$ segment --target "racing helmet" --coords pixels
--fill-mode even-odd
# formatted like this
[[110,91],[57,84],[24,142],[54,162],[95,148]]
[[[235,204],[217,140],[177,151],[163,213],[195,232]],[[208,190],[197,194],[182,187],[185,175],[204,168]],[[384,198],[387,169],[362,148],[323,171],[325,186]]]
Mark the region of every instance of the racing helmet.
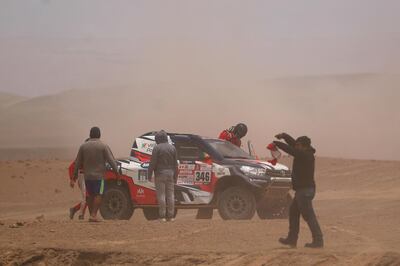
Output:
[[248,130],[247,126],[243,123],[240,123],[236,125],[233,131],[234,134],[239,138],[244,138],[242,137],[246,136]]

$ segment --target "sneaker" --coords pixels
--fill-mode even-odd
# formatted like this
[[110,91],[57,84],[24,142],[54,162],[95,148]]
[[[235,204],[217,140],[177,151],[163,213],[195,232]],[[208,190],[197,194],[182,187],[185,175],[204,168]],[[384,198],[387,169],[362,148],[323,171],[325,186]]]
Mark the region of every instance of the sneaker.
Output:
[[324,246],[323,240],[315,240],[311,243],[309,243],[305,244],[305,247],[308,248],[323,248]]
[[296,248],[297,246],[297,242],[298,241],[287,238],[280,238],[279,241],[281,244],[286,245],[292,248]]
[[71,220],[73,219],[76,212],[77,211],[73,208],[70,208],[69,211],[69,216]]
[[161,218],[158,220],[162,223],[167,222],[166,218]]
[[174,222],[175,220],[175,218],[170,218],[166,220],[169,222]]

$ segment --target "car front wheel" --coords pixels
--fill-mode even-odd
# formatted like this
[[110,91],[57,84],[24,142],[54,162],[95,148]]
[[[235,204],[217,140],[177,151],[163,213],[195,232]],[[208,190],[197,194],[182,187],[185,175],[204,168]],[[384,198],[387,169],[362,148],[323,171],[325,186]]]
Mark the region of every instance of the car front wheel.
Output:
[[113,185],[107,188],[103,196],[102,203],[100,207],[100,213],[104,220],[129,220],[133,214],[134,210],[132,203],[130,199],[129,195],[124,187],[115,185]]
[[241,220],[252,219],[255,213],[256,209],[256,202],[254,194],[248,189],[240,187],[230,187],[223,191],[219,197],[218,204],[218,210],[221,217],[225,220]]

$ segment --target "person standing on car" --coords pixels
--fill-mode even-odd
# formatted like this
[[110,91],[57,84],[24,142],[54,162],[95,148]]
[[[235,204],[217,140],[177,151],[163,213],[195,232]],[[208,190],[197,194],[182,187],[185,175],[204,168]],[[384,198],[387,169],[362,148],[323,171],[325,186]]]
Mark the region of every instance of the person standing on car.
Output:
[[168,143],[168,134],[162,130],[155,134],[156,145],[153,150],[148,172],[148,177],[151,182],[153,174],[155,175],[155,183],[159,208],[159,218],[161,222],[170,221],[174,221],[175,211],[175,204],[174,187],[177,181],[178,171],[177,152],[174,146]]
[[287,238],[280,238],[279,241],[282,244],[287,245],[292,247],[296,247],[298,238],[300,221],[300,214],[307,223],[311,231],[313,240],[312,243],[307,243],[304,247],[313,248],[321,248],[324,246],[323,235],[318,222],[313,208],[312,201],[315,196],[316,189],[314,177],[315,163],[315,157],[314,155],[316,151],[311,145],[311,139],[306,136],[299,137],[295,140],[289,135],[285,133],[282,133],[275,136],[279,140],[283,139],[286,143],[278,141],[274,141],[274,144],[280,149],[294,157],[292,173],[292,183],[295,196],[290,207],[289,224],[289,232]]
[[235,145],[239,147],[241,147],[241,139],[245,136],[246,136],[248,129],[246,125],[242,123],[237,124],[237,125],[225,130],[220,133],[219,138],[220,139],[228,141]]
[[97,217],[97,213],[100,207],[103,193],[104,191],[104,180],[106,169],[106,163],[110,164],[114,172],[117,176],[119,178],[118,168],[114,157],[109,147],[100,140],[101,132],[97,126],[90,129],[90,139],[81,145],[77,156],[75,162],[73,178],[71,182],[71,186],[72,188],[78,177],[79,169],[83,169],[86,190],[88,194],[87,203],[90,213],[89,222],[98,222]]

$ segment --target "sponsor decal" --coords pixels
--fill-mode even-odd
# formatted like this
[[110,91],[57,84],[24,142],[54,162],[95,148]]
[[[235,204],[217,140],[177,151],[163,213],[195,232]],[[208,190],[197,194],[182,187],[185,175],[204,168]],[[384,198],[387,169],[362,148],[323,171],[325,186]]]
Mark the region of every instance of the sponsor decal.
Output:
[[192,171],[195,170],[196,166],[195,164],[179,164],[179,170],[188,170]]
[[229,168],[216,164],[214,164],[214,172],[217,178],[223,177],[224,176],[228,176],[230,175],[230,171]]
[[181,185],[207,185],[211,183],[212,177],[212,166],[205,164],[187,163],[183,163],[179,165],[178,181],[177,183]]
[[140,197],[145,197],[145,192],[143,188],[138,188],[137,191],[137,195],[138,199]]
[[139,170],[138,175],[138,181],[141,182],[147,182],[148,180],[148,174],[147,170]]
[[145,169],[149,168],[150,164],[149,162],[145,162],[141,164],[142,169],[143,168],[147,168]]
[[148,154],[152,153],[153,150],[155,146],[155,143],[142,143],[141,150],[145,152],[146,153],[150,153]]
[[212,171],[212,166],[207,164],[203,164],[205,165],[200,165],[200,171]]
[[180,185],[194,185],[194,175],[178,175],[178,177],[177,184]]
[[137,146],[139,151],[144,153],[150,155],[152,154],[153,150],[156,145],[155,141],[143,139],[141,138],[137,138],[136,141]]
[[188,170],[184,169],[186,170],[181,170],[179,171],[179,175],[193,175],[193,171],[189,170]]

